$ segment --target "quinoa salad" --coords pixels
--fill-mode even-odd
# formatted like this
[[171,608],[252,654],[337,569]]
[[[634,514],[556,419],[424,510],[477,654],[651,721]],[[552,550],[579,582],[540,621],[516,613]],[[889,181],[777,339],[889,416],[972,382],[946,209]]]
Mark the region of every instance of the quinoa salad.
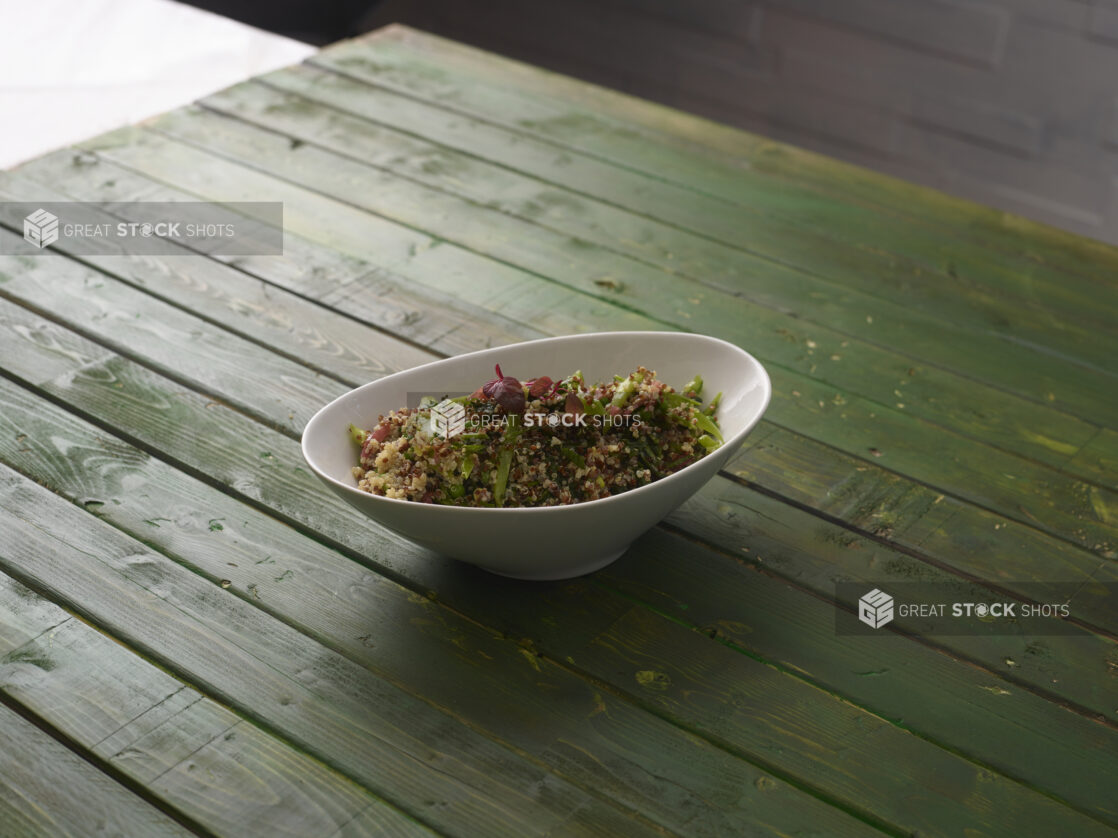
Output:
[[721,392],[703,407],[701,377],[697,376],[677,392],[644,367],[606,382],[588,383],[580,371],[556,382],[546,376],[524,381],[503,374],[498,364],[495,377],[470,395],[438,400],[426,396],[416,408],[402,408],[381,416],[372,430],[350,425],[350,434],[360,450],[353,472],[361,490],[390,498],[457,506],[510,508],[564,505],[609,497],[652,482],[686,467],[723,443],[716,417]]

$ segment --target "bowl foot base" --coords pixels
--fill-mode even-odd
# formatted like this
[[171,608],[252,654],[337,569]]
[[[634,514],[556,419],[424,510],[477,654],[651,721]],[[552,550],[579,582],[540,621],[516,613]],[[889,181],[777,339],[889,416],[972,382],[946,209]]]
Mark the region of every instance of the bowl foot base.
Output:
[[526,572],[522,573],[507,573],[487,568],[481,568],[491,573],[508,578],[530,581],[559,581],[583,576],[604,568],[618,559],[628,550],[628,546],[613,554],[603,557],[597,557],[573,569],[565,569],[561,571],[545,571],[537,573]]

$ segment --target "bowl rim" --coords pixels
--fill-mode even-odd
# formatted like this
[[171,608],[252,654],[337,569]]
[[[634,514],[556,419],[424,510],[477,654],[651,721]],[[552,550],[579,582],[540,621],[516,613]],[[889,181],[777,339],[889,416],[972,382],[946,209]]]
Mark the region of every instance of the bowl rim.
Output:
[[[763,364],[750,353],[735,344],[720,338],[693,332],[640,330],[624,331],[592,332],[552,336],[493,347],[438,359],[391,374],[351,389],[322,406],[306,423],[300,441],[303,458],[318,477],[334,489],[361,499],[371,498],[373,503],[403,504],[407,507],[440,510],[437,514],[475,515],[554,514],[592,507],[598,509],[609,503],[625,502],[664,485],[702,465],[723,449],[735,450],[763,417],[771,401],[772,392],[771,379]],[[761,402],[755,416],[738,432],[712,453],[663,478],[609,497],[569,504],[543,507],[491,507],[453,506],[386,497],[363,491],[339,480],[320,469],[308,454],[308,432],[331,407],[348,398],[357,390],[414,374],[422,370],[454,360],[536,344],[618,336],[672,339],[677,337],[694,338],[723,345],[741,356],[755,367],[760,376]]]

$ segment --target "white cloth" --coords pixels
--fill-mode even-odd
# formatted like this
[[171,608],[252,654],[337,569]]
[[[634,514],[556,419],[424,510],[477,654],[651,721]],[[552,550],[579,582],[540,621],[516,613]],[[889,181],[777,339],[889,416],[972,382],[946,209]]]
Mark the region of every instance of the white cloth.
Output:
[[228,19],[168,0],[0,0],[0,170],[58,148],[172,109],[250,77],[297,62],[316,51],[314,47],[262,31]]

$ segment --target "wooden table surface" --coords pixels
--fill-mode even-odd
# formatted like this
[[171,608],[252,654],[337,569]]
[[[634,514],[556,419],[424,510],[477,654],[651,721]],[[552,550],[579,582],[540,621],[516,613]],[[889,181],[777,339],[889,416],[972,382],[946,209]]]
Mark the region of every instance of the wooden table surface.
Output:
[[[283,257],[0,256],[0,831],[2,835],[428,836],[1104,836],[1118,827],[1118,609],[1111,591],[1118,575],[1117,251],[1056,230],[399,27],[326,49],[302,65],[247,82],[140,126],[105,135],[0,175],[2,200],[282,200],[287,232]],[[725,338],[754,353],[769,369],[776,391],[766,417],[725,471],[608,570],[564,584],[515,583],[424,552],[375,527],[324,490],[301,461],[302,425],[326,401],[360,383],[443,356],[545,335],[613,329],[688,329]],[[835,633],[835,581],[949,580],[1011,595],[1027,583],[1078,583],[1073,636],[911,636],[888,626],[870,638]],[[0,239],[20,235],[7,218]]]

